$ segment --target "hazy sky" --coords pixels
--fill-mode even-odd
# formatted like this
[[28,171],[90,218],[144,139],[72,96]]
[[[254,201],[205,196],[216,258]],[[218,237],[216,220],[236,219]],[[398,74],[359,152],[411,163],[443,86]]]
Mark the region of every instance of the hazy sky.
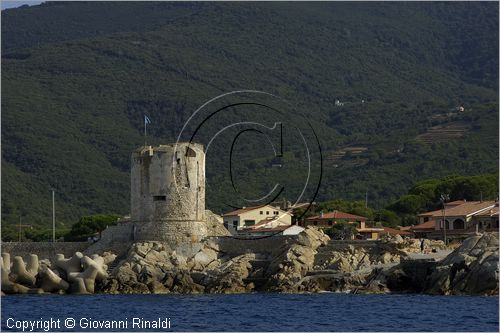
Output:
[[14,8],[19,7],[25,4],[30,5],[37,5],[43,2],[44,1],[21,1],[23,0],[15,1],[4,1],[2,0],[1,3],[1,9]]

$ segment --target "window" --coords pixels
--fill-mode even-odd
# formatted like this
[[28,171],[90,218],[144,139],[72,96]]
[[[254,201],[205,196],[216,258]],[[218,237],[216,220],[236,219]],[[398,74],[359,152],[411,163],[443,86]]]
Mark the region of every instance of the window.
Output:
[[278,211],[274,211],[274,214],[277,215],[280,213]]
[[153,201],[166,201],[166,196],[164,195],[161,195],[157,196],[153,196]]
[[332,226],[333,225],[333,221],[331,220],[329,220],[328,223],[329,226]]
[[424,220],[422,221],[427,222],[429,221],[429,218],[428,217],[424,217]]
[[318,221],[314,221],[313,224],[316,225],[318,224]]
[[233,228],[236,229],[237,229],[238,225],[238,221],[236,220],[234,220],[233,223]]
[[260,215],[263,215],[263,211],[260,211]]
[[244,220],[244,225],[246,226],[250,226],[255,225],[255,220]]
[[229,229],[229,224],[226,220],[224,223],[224,227],[227,229]]
[[186,152],[186,156],[189,157],[196,157],[196,152],[192,149],[189,147],[188,147]]
[[269,215],[269,211],[266,211],[266,215]]
[[453,223],[453,228],[456,229],[465,229],[465,225],[464,221],[460,219],[456,219]]

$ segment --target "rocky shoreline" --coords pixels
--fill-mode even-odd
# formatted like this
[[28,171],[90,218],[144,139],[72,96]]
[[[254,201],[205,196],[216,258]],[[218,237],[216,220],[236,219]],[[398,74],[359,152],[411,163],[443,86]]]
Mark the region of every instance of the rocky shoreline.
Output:
[[106,250],[88,256],[78,252],[69,259],[59,254],[56,258],[40,260],[33,254],[25,264],[21,257],[14,257],[11,264],[8,253],[2,253],[2,293],[8,294],[25,293],[60,293],[157,294],[180,293],[184,294],[217,293],[277,292],[292,293],[328,291],[346,293],[420,293],[446,295],[498,295],[498,237],[489,233],[469,237],[456,249],[442,258],[436,255],[447,254],[444,244],[439,241],[426,241],[426,248],[430,251],[429,255],[420,254],[420,241],[416,239],[404,239],[399,236],[386,238],[376,242],[343,243],[332,241],[320,230],[309,228],[292,240],[284,242],[272,251],[249,251],[239,254],[229,253],[216,241],[210,238],[197,245],[195,252],[187,255],[172,249],[163,242],[135,242],[121,256]]

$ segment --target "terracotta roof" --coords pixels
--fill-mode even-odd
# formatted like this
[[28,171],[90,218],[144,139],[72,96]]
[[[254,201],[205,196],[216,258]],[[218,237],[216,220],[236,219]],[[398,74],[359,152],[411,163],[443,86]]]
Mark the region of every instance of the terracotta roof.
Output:
[[403,231],[407,231],[411,230],[412,227],[410,226],[402,226],[398,229]]
[[332,219],[337,219],[356,220],[363,221],[367,220],[367,218],[362,216],[355,215],[343,212],[337,210],[333,210],[335,211],[323,214],[323,216],[319,215],[308,218],[306,219],[309,220]]
[[429,220],[429,221],[422,223],[418,225],[414,226],[411,227],[412,230],[434,230],[435,228],[435,220]]
[[417,215],[419,216],[430,216],[428,217],[442,216],[442,210],[440,209],[441,210],[437,210],[421,213]]
[[[449,203],[446,204],[448,207],[446,207],[445,214],[447,216],[468,216],[495,205],[495,201],[468,201],[461,204],[453,205],[450,208],[448,205]],[[433,217],[442,216],[443,212],[440,208],[439,210],[431,211],[419,214],[419,216],[424,216]],[[461,201],[454,201],[455,204]]]
[[499,213],[499,208],[500,207],[496,206],[492,208],[488,210],[487,210],[475,215],[476,216],[487,217],[491,217],[497,215],[498,217]]
[[451,208],[447,208],[445,212],[445,216],[467,216],[472,215],[479,212],[495,206],[495,201],[482,201],[484,202],[476,201],[471,201]]
[[445,206],[455,206],[460,205],[466,203],[466,200],[457,200],[453,201],[445,203]]
[[385,233],[386,233],[390,235],[398,235],[396,234],[403,235],[411,235],[412,233],[407,231],[401,230],[396,229],[388,227],[383,227]]

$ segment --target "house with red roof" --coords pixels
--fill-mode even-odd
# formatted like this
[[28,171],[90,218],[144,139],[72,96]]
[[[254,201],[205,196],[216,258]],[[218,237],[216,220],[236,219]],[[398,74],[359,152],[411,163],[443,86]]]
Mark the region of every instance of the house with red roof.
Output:
[[367,219],[366,217],[356,215],[336,210],[332,212],[324,213],[320,213],[320,215],[310,217],[305,220],[305,227],[310,225],[315,226],[322,228],[327,228],[332,226],[337,223],[342,222],[354,223],[363,228],[365,227],[365,223]]
[[470,201],[460,200],[446,203],[443,209],[421,213],[418,216],[420,224],[411,227],[411,229],[417,237],[421,237],[437,239],[443,238],[446,232],[447,237],[453,238],[466,236],[476,232],[498,232],[498,201]]

